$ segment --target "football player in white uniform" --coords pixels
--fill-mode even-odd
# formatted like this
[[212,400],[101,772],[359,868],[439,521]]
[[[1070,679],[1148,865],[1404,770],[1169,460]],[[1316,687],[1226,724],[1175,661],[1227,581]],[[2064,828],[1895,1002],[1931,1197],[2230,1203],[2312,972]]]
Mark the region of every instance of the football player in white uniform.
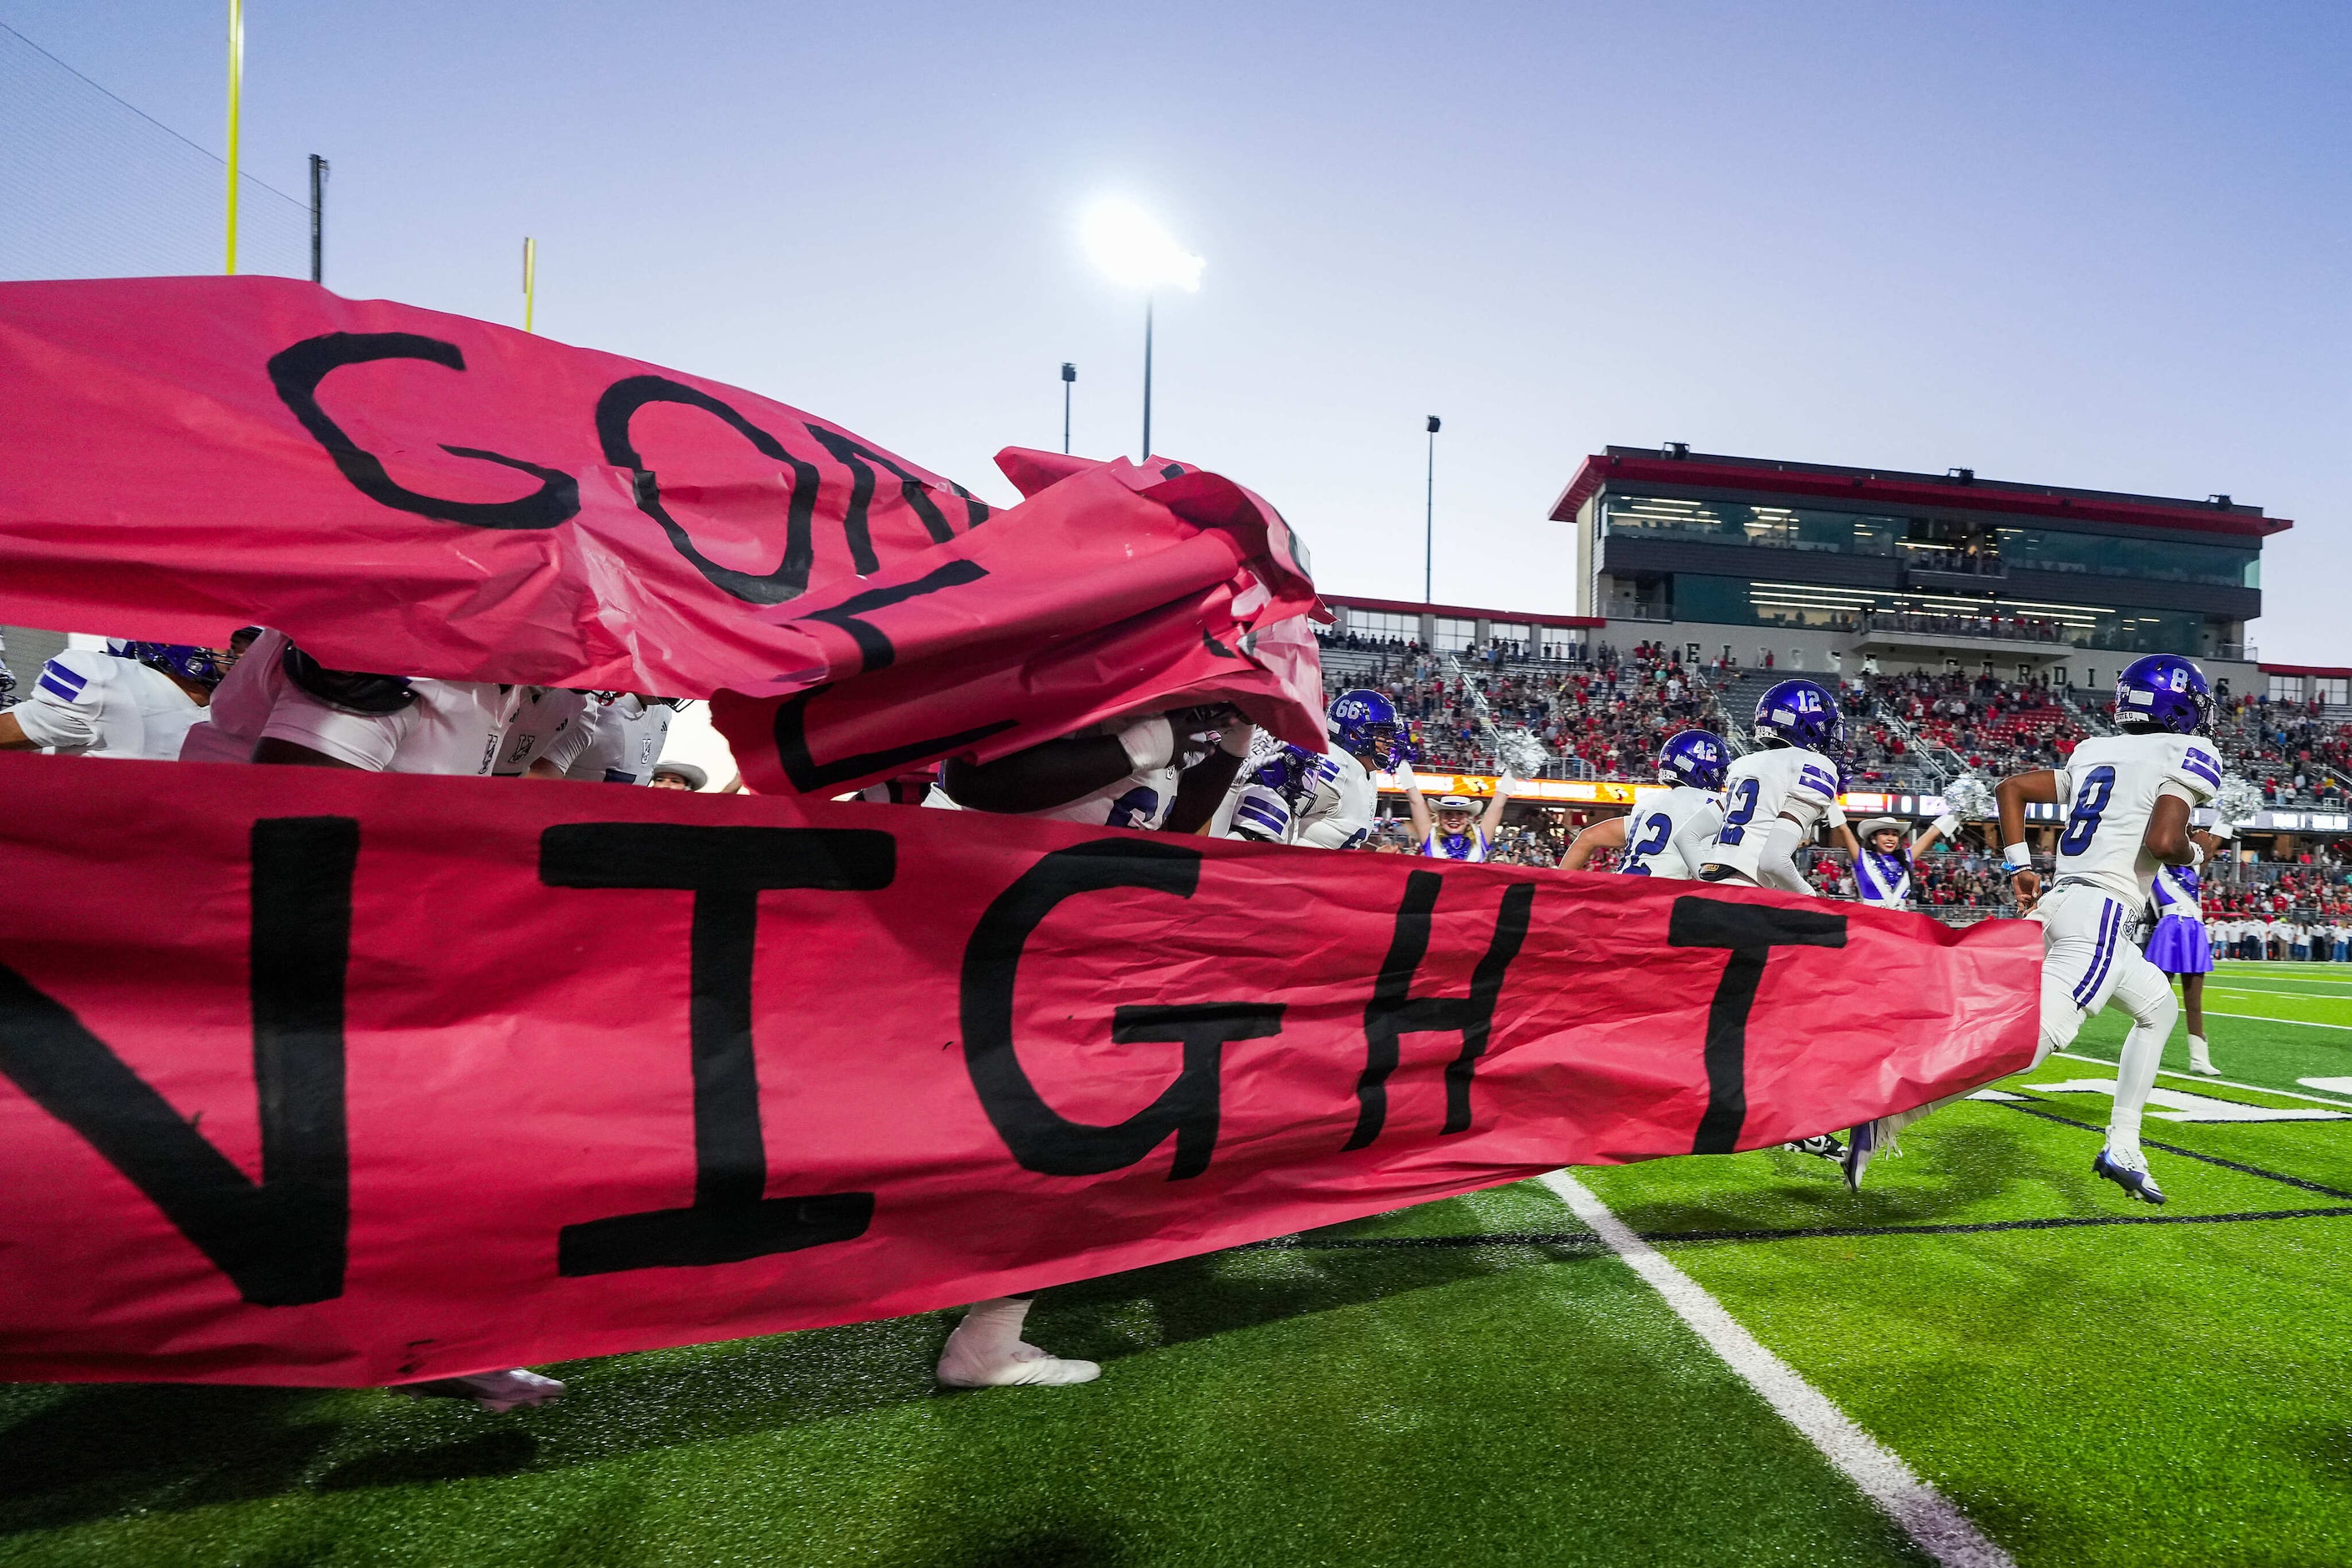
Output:
[[660,759],[678,701],[675,699],[649,698],[633,692],[596,693],[587,713],[585,740],[564,771],[564,776],[573,780],[644,785],[651,783],[654,767]]
[[1829,753],[1842,749],[1846,728],[1834,694],[1809,679],[1794,679],[1776,683],[1759,699],[1752,731],[1759,748],[1732,762],[1727,771],[1721,827],[1700,871],[1701,880],[1774,889],[1811,895],[1815,891],[1794,864],[1793,854],[1825,820],[1832,828],[1843,823],[1836,804],[1842,786],[1841,770]]
[[[2042,770],[2005,778],[1996,789],[2006,864],[2020,903],[2044,930],[2039,1039],[2033,1067],[2071,1044],[2084,1021],[2115,1000],[2134,1021],[2120,1055],[2111,1122],[2091,1168],[2135,1199],[2159,1205],[2166,1200],[2139,1148],[2142,1115],[2179,1009],[2167,977],[2127,939],[2127,931],[2147,906],[2158,866],[2199,866],[2217,841],[2189,828],[2190,809],[2212,798],[2222,781],[2218,752],[2198,731],[2209,721],[2212,704],[2206,678],[2192,661],[2177,656],[2151,654],[2132,662],[2117,679],[2116,720],[2122,733],[2082,741],[2060,770]],[[2056,876],[2045,895],[2024,841],[2025,806],[2030,803],[2064,804],[2068,815],[2056,854]],[[1897,1131],[1948,1100],[1882,1119],[1854,1130],[1847,1160],[1848,1182],[1858,1186],[1862,1167]]]
[[210,723],[190,730],[181,760],[243,762],[350,768],[371,771],[481,776],[493,773],[504,735],[530,689],[496,684],[407,678],[327,669],[275,630],[260,634],[215,693]]
[[120,654],[79,649],[63,650],[42,668],[26,697],[0,713],[0,750],[44,749],[94,757],[175,760],[188,731],[204,721],[214,691],[236,660],[225,650],[148,642],[130,642]]
[[[1115,827],[1192,834],[1205,826],[1226,794],[1256,731],[1230,708],[1212,705],[1129,718],[980,764],[950,758],[940,768],[943,803],[964,810],[1030,816]],[[994,1298],[971,1304],[944,1345],[935,1375],[947,1387],[1060,1385],[1092,1382],[1101,1373],[1097,1363],[1054,1356],[1020,1338],[1034,1296]]]
[[1393,765],[1398,758],[1398,726],[1392,703],[1378,691],[1358,689],[1342,692],[1327,710],[1328,751],[1314,752],[1260,735],[1212,825],[1212,833],[1259,841],[1344,849],[1357,847],[1370,835],[1376,816],[1377,794],[1370,773]]
[[1705,730],[1682,730],[1668,739],[1657,757],[1657,779],[1674,787],[1642,803],[1629,814],[1590,825],[1570,846],[1561,862],[1561,869],[1584,869],[1597,854],[1609,849],[1622,850],[1619,873],[1684,879],[1696,878],[1713,847],[1724,815],[1719,792],[1724,787],[1730,752],[1723,738]]
[[498,754],[490,771],[494,776],[547,780],[568,777],[567,769],[586,744],[590,698],[587,693],[572,689],[527,686],[519,688],[511,716],[502,729]]

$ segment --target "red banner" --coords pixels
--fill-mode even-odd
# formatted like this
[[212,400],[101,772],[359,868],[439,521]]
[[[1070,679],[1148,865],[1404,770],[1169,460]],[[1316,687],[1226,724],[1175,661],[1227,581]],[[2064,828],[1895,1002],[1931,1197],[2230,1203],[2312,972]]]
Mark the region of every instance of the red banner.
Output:
[[1100,831],[919,809],[294,769],[183,768],[0,755],[0,1377],[368,1384],[875,1318],[1061,1283],[1353,1217],[1561,1166],[1769,1145],[1925,1101],[2023,1067],[2036,1040],[2039,932],[2004,921],[1955,931],[1921,917],[1688,884]]
[[1320,744],[1320,682],[1302,621],[1314,601],[1305,552],[1274,510],[1232,482],[1155,458],[1148,468],[1010,451],[1001,460],[1031,500],[1006,511],[831,423],[740,389],[486,323],[382,301],[347,301],[306,282],[247,278],[0,283],[0,621],[215,646],[247,622],[280,627],[331,668],[692,696],[742,692],[720,710],[756,788],[839,789],[952,751],[991,758],[1116,712],[1225,698],[1286,739]]

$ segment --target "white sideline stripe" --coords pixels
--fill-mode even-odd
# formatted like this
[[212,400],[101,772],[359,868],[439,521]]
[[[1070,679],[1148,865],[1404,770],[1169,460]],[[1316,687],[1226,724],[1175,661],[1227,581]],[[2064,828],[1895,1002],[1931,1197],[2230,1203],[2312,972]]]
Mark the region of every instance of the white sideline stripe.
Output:
[[2206,1008],[2204,1012],[2213,1016],[2300,1026],[2322,1027],[2340,1030],[2352,1029],[2352,1026],[2283,1018],[2266,1015],[2249,1015]]
[[1611,1247],[1724,1362],[1899,1526],[1924,1552],[1947,1568],[2015,1568],[2012,1558],[1974,1526],[1964,1514],[1738,1323],[1715,1298],[1633,1231],[1582,1184],[1563,1169],[1538,1178]]
[[[2159,1068],[2159,1074],[2194,1082],[2224,1087],[2231,1087],[2257,1093],[2306,1100],[2345,1110],[2352,1110],[2352,1101],[2276,1089],[2203,1075]],[[2069,1051],[2053,1051],[2053,1055],[2114,1068],[2119,1064],[2112,1060]]]

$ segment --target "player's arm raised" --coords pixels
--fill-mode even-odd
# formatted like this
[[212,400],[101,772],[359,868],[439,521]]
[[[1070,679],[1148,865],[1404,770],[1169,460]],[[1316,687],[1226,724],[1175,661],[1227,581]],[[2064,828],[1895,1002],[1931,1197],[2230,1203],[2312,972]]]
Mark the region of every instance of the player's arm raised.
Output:
[[1570,846],[1560,862],[1560,868],[1569,870],[1584,869],[1597,855],[1605,850],[1621,850],[1624,845],[1630,815],[1621,815],[1588,825]]
[[1181,721],[1191,733],[1181,738],[1180,751],[1189,752],[1203,742],[1208,742],[1207,754],[1181,773],[1176,795],[1161,831],[1189,835],[1205,829],[1226,796],[1256,732],[1253,723],[1231,712],[1202,712]]
[[2062,797],[2060,775],[2048,769],[2005,777],[1996,787],[1995,794],[2003,847],[2003,860],[2022,912],[2031,910],[2040,896],[2040,876],[2033,870],[2025,840],[2025,806],[2029,804],[2058,804]]

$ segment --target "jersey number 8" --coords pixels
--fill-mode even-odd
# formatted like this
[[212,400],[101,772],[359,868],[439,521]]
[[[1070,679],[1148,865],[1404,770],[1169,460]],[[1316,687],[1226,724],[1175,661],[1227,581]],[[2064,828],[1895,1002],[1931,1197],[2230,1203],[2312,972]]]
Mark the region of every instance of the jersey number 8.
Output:
[[2081,856],[2087,850],[2111,799],[2116,778],[2115,768],[2106,764],[2092,768],[2085,775],[2069,814],[2068,825],[2058,847],[2060,854],[2068,857]]
[[1717,843],[1727,846],[1736,846],[1742,842],[1746,829],[1756,810],[1759,790],[1758,781],[1750,777],[1741,779],[1734,787],[1730,795],[1730,805],[1717,837]]

